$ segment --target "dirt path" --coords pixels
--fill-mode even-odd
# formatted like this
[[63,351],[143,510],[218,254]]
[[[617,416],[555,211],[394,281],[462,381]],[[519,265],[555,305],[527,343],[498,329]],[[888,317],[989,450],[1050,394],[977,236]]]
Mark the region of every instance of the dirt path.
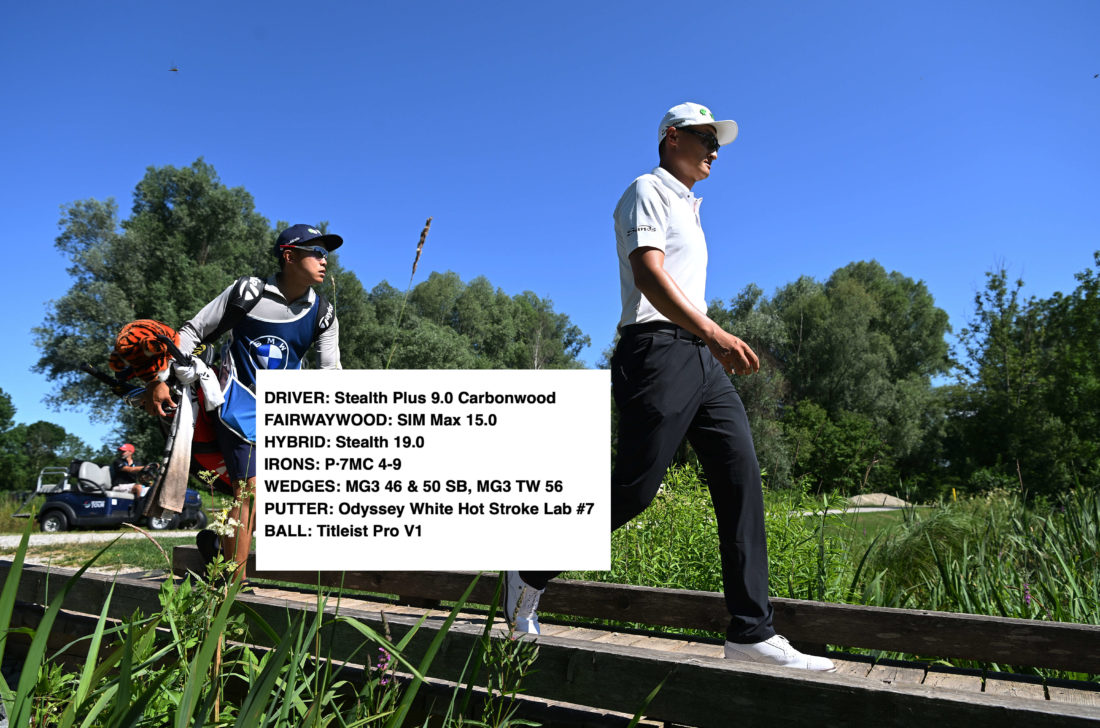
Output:
[[[29,546],[36,546],[61,545],[75,543],[88,543],[107,542],[119,537],[124,540],[145,538],[144,534],[126,531],[95,532],[91,531],[73,531],[60,533],[33,533],[30,537]],[[182,537],[193,536],[197,532],[193,530],[173,530],[165,531],[149,532],[155,537]],[[16,548],[20,542],[21,536],[17,534],[0,535],[0,548]]]

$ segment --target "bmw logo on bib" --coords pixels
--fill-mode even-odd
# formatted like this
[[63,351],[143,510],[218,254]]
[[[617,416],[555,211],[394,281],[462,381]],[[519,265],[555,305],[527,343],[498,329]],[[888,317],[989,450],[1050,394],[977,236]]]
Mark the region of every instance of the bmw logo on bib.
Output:
[[288,344],[281,338],[270,335],[264,335],[253,340],[250,345],[251,355],[258,368],[273,370],[284,369],[287,365]]

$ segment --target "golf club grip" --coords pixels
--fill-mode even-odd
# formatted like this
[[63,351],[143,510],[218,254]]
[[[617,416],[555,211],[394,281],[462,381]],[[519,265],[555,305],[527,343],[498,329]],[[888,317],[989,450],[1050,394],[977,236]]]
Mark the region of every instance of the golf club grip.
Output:
[[158,333],[155,338],[164,343],[169,352],[177,362],[186,366],[191,364],[191,357],[182,353],[171,338]]

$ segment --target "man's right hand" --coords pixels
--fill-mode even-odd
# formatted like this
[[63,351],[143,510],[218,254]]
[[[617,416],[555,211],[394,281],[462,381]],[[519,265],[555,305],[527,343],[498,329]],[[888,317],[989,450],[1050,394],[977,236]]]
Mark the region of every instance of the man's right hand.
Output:
[[144,401],[144,407],[147,412],[153,415],[165,417],[176,409],[171,396],[170,388],[166,383],[158,381],[146,389]]
[[759,359],[753,351],[744,341],[715,325],[713,331],[705,339],[709,349],[727,372],[742,375],[750,374],[759,371]]

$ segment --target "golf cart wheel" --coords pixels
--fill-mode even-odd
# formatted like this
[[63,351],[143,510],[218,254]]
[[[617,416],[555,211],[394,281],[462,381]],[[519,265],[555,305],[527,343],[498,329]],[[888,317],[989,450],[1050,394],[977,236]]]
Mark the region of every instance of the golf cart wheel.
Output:
[[66,515],[60,511],[54,510],[49,512],[40,518],[40,527],[43,532],[50,533],[58,533],[68,530],[69,524]]
[[196,530],[200,530],[206,527],[208,519],[204,511],[199,510],[196,514],[191,527]]
[[148,526],[150,530],[157,531],[161,531],[169,529],[173,524],[174,516],[168,516],[164,517],[150,517],[148,520]]

